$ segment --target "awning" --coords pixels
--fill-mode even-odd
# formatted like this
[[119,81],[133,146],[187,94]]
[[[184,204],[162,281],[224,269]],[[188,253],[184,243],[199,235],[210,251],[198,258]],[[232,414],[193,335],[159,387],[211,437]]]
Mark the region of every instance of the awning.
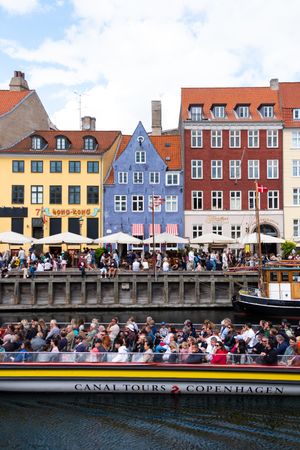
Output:
[[[154,230],[155,234],[160,234],[161,232],[161,225],[159,224],[154,224]],[[153,234],[153,224],[150,224],[149,227],[149,235],[152,236]]]
[[177,236],[178,234],[178,224],[167,224],[166,227],[166,233],[171,234]]
[[132,224],[132,235],[135,236],[144,236],[144,224]]

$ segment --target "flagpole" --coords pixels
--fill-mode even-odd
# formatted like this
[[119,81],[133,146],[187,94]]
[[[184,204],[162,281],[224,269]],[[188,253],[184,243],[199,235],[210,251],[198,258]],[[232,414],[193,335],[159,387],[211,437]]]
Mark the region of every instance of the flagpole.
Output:
[[259,286],[258,284],[259,289],[262,289],[262,261],[261,240],[260,224],[259,207],[259,198],[258,187],[258,183],[259,182],[255,181],[255,191],[256,193],[255,198],[256,218],[256,225],[258,241],[258,264],[259,282]]
[[154,232],[155,227],[155,223],[154,208],[154,195],[152,191],[152,233],[153,243],[152,241],[153,249],[152,259],[153,261],[153,271],[155,277],[156,275],[156,265],[155,248],[155,230]]

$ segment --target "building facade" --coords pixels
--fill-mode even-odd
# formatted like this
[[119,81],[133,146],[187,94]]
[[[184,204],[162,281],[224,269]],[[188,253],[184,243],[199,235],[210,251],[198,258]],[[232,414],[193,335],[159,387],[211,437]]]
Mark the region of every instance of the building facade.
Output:
[[141,239],[145,239],[153,235],[152,199],[154,199],[154,229],[156,234],[167,231],[172,234],[180,235],[184,232],[183,221],[183,174],[181,169],[180,152],[180,136],[174,134],[170,135],[166,134],[149,135],[140,121],[132,136],[123,136],[117,155],[105,184],[104,203],[105,210],[104,219],[104,235],[121,231],[134,235]]
[[254,88],[182,88],[180,126],[184,159],[185,215],[185,235],[191,238],[210,232],[221,234],[237,239],[242,238],[245,234],[256,230],[255,207],[255,181],[267,186],[269,191],[260,195],[260,216],[261,230],[266,233],[281,237],[284,233],[283,222],[282,165],[282,121],[278,95],[278,80],[271,80],[270,87]]

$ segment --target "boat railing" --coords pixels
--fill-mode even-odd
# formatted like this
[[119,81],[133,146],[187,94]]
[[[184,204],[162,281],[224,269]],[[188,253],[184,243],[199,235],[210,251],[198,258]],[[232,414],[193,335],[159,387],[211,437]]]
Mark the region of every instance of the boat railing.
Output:
[[[138,364],[143,363],[147,364],[151,363],[182,364],[204,364],[208,365],[212,364],[223,365],[246,365],[265,364],[262,356],[251,353],[243,354],[232,353],[228,352],[226,356],[226,362],[213,362],[213,355],[205,353],[191,353],[183,355],[179,353],[152,353],[154,354],[127,352],[128,353],[107,352],[103,353],[97,352],[61,352],[57,353],[45,352],[2,352],[0,355],[0,364],[16,363],[48,363],[52,365],[70,364],[108,363],[110,364],[115,363]],[[277,363],[281,365],[291,365],[293,357],[282,355],[277,355]],[[189,358],[190,354],[194,356]]]

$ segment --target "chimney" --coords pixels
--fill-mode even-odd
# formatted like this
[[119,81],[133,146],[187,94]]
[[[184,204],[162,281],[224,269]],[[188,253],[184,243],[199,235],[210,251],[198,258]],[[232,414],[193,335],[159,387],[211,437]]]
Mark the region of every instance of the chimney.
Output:
[[96,118],[89,116],[85,116],[81,118],[81,129],[84,131],[95,131],[96,129]]
[[11,91],[20,91],[29,90],[29,88],[26,80],[25,79],[25,75],[23,72],[19,71],[14,71],[14,75],[11,80],[9,86]]
[[151,102],[152,110],[152,135],[158,135],[158,136],[162,134],[162,126],[161,101],[159,100],[157,101],[153,101]]
[[279,79],[275,78],[273,79],[271,79],[270,82],[270,88],[273,90],[278,90],[279,88]]

